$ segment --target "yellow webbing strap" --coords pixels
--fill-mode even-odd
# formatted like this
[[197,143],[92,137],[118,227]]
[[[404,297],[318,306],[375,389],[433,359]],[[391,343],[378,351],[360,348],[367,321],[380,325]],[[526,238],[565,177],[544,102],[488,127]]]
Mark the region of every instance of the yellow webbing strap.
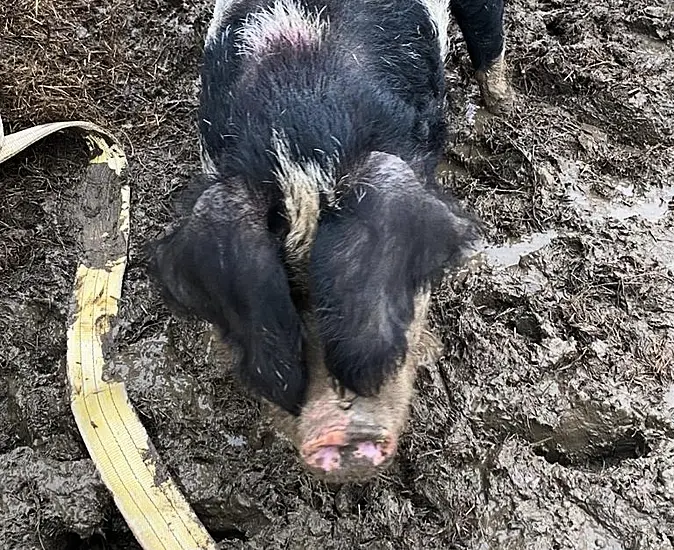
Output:
[[105,381],[103,374],[105,360],[103,346],[113,338],[126,263],[129,232],[130,190],[124,179],[127,164],[125,156],[118,142],[102,128],[88,122],[74,121],[41,125],[9,135],[3,135],[0,119],[0,163],[54,132],[68,128],[76,128],[84,132],[93,157],[88,167],[84,185],[95,189],[94,196],[101,200],[87,217],[83,229],[84,256],[77,270],[74,288],[74,307],[70,317],[67,338],[67,368],[71,391],[71,407],[82,437],[103,481],[113,495],[115,502],[140,545],[146,550],[188,550],[215,549],[216,545],[160,462],[158,455],[128,398],[123,381]]

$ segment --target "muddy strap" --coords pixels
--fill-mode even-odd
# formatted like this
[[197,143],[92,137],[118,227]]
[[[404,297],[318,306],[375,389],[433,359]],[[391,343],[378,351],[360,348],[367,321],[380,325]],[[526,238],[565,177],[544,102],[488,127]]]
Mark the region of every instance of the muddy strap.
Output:
[[76,129],[83,132],[91,153],[91,159],[85,175],[82,238],[84,253],[77,270],[74,288],[74,303],[70,314],[67,338],[67,368],[71,394],[71,407],[81,435],[103,481],[113,495],[116,504],[142,548],[146,550],[190,550],[215,549],[216,545],[160,462],[158,455],[128,398],[123,381],[105,381],[103,374],[105,360],[103,347],[111,341],[116,330],[118,307],[127,260],[129,231],[130,190],[125,178],[127,163],[122,148],[115,138],[99,126],[83,121],[58,122],[42,125],[4,136],[0,119],[0,164],[47,136],[65,129]]

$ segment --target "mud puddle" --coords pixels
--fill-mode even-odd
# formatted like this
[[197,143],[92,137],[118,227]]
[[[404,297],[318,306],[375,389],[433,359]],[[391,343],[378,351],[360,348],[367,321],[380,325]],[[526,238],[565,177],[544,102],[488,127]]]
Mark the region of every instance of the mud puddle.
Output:
[[513,241],[501,246],[483,244],[476,249],[477,254],[484,256],[487,263],[495,267],[502,268],[510,267],[518,264],[522,257],[536,252],[549,245],[559,234],[557,231],[551,230],[545,232],[537,233]]
[[643,192],[636,192],[634,184],[615,184],[616,197],[612,200],[600,196],[590,190],[581,190],[577,188],[568,189],[567,194],[570,201],[581,210],[586,218],[598,222],[609,220],[625,220],[634,217],[649,221],[655,221],[661,219],[669,212],[674,211],[674,184],[659,188],[650,188]]
[[[624,221],[633,218],[653,222],[660,220],[674,210],[674,184],[662,188],[650,189],[643,193],[636,193],[634,185],[629,184],[624,186],[617,186],[620,197],[613,200],[601,197],[589,191],[583,192],[578,189],[568,189],[567,194],[570,201],[583,212],[584,218],[589,221],[600,222],[609,220]],[[518,264],[522,257],[535,253],[550,245],[553,240],[559,236],[572,237],[578,234],[574,232],[560,232],[553,229],[542,232],[534,233],[512,240],[500,246],[483,242],[474,247],[476,257],[483,256],[488,264],[498,268],[507,268]],[[667,255],[663,249],[662,259],[667,260]]]

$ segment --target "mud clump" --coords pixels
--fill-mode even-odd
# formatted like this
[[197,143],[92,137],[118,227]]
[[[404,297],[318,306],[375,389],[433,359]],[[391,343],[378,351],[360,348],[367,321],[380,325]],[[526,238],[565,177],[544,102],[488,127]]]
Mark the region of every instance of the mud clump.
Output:
[[[171,220],[174,197],[198,169],[196,81],[201,45],[212,6],[206,2],[129,0],[102,5],[19,0],[1,5],[0,108],[7,132],[58,119],[87,119],[113,129],[123,140],[129,158],[132,193],[131,252],[120,312],[121,326],[109,355],[109,375],[124,377],[132,401],[167,467],[222,548],[311,548],[622,549],[665,550],[674,547],[674,222],[670,207],[674,182],[674,12],[667,1],[618,3],[606,8],[590,1],[512,0],[506,8],[507,60],[515,96],[510,112],[497,118],[484,113],[458,29],[454,26],[448,73],[453,134],[442,179],[486,224],[489,242],[463,269],[449,275],[433,296],[430,325],[445,347],[438,363],[420,369],[410,420],[392,467],[372,482],[339,486],[324,483],[302,470],[291,445],[275,435],[259,406],[244,393],[229,369],[231,352],[215,345],[207,325],[171,317],[146,277],[142,247]],[[138,548],[93,467],[71,415],[64,367],[66,318],[79,254],[73,211],[86,160],[80,139],[58,135],[0,167],[0,500],[0,538],[9,549]]]
[[[30,540],[34,533],[40,540],[66,539],[75,537],[88,538],[95,534],[108,511],[108,497],[91,461],[85,460],[62,462],[43,458],[35,451],[26,447],[20,447],[0,456],[0,492],[3,496],[0,521],[5,543],[18,548]],[[26,531],[27,522],[33,527],[33,533]]]

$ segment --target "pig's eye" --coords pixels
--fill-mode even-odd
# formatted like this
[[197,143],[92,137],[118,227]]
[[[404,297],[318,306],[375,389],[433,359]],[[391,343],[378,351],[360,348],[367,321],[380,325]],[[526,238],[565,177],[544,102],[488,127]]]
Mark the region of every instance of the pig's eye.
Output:
[[353,403],[351,400],[340,400],[339,404],[338,404],[341,409],[344,410],[349,410],[351,407]]
[[339,400],[338,406],[344,410],[349,410],[351,407],[355,398],[356,398],[356,394],[350,391],[334,377],[330,377],[331,385],[334,392]]

